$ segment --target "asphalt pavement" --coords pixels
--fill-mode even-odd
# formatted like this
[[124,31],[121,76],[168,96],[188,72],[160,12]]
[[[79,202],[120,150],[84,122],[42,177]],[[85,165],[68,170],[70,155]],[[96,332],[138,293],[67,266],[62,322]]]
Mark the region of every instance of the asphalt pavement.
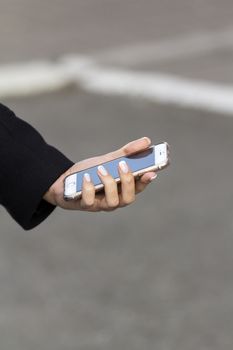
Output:
[[[119,350],[231,350],[233,345],[233,281],[232,277],[233,257],[233,196],[232,181],[233,117],[151,102],[138,98],[87,93],[80,88],[72,87],[63,90],[29,97],[7,99],[3,101],[21,117],[37,128],[47,141],[58,148],[74,161],[109,152],[138,137],[149,136],[153,142],[168,141],[171,147],[171,165],[140,195],[132,206],[110,213],[69,212],[58,209],[43,223],[31,232],[25,232],[13,221],[4,209],[0,207],[0,348],[6,350],[74,350]],[[73,52],[87,55],[116,47],[146,42],[156,42],[184,34],[223,29],[232,26],[233,4],[229,1],[174,1],[99,0],[31,2],[27,0],[1,1],[0,22],[0,63],[26,61],[42,58],[51,58]],[[203,79],[232,86],[232,49],[228,47],[194,57],[159,63],[149,62],[132,68],[136,70],[167,72],[192,79]]]

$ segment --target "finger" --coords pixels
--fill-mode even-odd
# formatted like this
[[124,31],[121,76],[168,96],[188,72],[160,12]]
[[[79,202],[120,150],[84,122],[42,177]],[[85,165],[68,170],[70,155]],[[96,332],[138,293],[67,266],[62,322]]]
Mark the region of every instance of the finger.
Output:
[[121,161],[119,164],[119,173],[121,181],[121,205],[127,205],[135,201],[135,181],[134,177],[125,161]]
[[139,152],[147,149],[151,144],[151,140],[147,137],[143,137],[143,138],[138,139],[131,142],[122,147],[123,155],[127,155]]
[[115,151],[109,153],[105,155],[104,155],[102,160],[103,162],[107,161],[120,157],[127,155],[133,154],[147,149],[151,144],[151,140],[147,137],[143,137],[143,138],[138,139],[131,142],[125,145],[119,149]]
[[136,194],[140,193],[141,192],[153,181],[157,178],[157,174],[153,172],[149,172],[149,173],[144,174],[140,179],[136,181]]
[[80,204],[83,209],[87,209],[91,208],[94,204],[95,200],[95,189],[90,176],[88,173],[85,173],[83,177],[83,178],[82,197],[80,203]]
[[117,188],[117,184],[113,177],[109,175],[106,169],[103,165],[100,165],[98,168],[98,174],[104,186],[105,195],[105,199],[106,203],[109,208],[116,208],[119,204],[119,197]]
[[140,177],[140,181],[144,183],[149,183],[154,180],[156,179],[158,174],[155,172],[151,172],[153,171],[149,172],[148,172],[144,174]]

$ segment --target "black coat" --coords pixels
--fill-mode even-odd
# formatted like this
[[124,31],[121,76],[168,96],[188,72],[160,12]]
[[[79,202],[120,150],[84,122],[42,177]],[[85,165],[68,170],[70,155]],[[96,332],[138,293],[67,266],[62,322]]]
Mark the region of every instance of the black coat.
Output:
[[43,196],[56,179],[69,168],[74,164],[55,148],[47,144],[38,132],[31,126],[19,118],[10,110],[6,107],[0,104],[0,204],[4,206],[13,218],[26,230],[31,229],[39,224],[54,210],[54,206],[43,200]]

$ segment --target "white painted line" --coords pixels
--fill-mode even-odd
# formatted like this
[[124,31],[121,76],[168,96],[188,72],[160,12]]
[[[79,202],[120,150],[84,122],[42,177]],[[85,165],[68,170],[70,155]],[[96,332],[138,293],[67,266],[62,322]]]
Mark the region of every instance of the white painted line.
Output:
[[76,56],[70,57],[66,56],[57,63],[44,62],[30,63],[22,65],[13,66],[9,66],[0,69],[0,98],[16,96],[21,96],[56,90],[67,86],[71,84],[76,84],[85,91],[108,95],[114,95],[138,97],[159,103],[166,104],[170,104],[209,111],[223,114],[233,116],[233,86],[227,86],[200,81],[185,79],[165,74],[142,72],[138,72],[109,68],[103,68],[94,63],[91,59]]
[[203,32],[175,37],[167,40],[166,39],[161,42],[151,42],[134,45],[128,45],[124,47],[113,48],[95,55],[92,57],[99,63],[104,64],[108,64],[130,66],[132,67],[140,64],[153,63],[153,64],[166,62],[197,55],[204,54],[223,48],[233,48],[233,27],[219,31],[209,32]]
[[135,72],[116,69],[106,69],[96,66],[89,67],[76,74],[76,81],[85,91],[108,95],[113,95],[137,97],[143,98],[147,100],[165,104],[170,104],[219,113],[233,116],[233,86],[226,86],[218,84],[213,84],[203,81],[198,81],[180,78],[174,76],[156,73]]
[[57,90],[72,84],[76,84],[85,91],[108,95],[134,96],[165,104],[171,104],[209,111],[233,116],[233,86],[228,86],[200,81],[185,79],[166,74],[138,72],[112,68],[106,68],[100,64],[101,60],[134,65],[151,61],[156,62],[198,54],[225,47],[233,47],[233,28],[214,33],[203,33],[184,37],[154,45],[149,44],[101,53],[91,57],[72,55],[65,56],[56,62],[42,61],[13,65],[0,66],[0,98],[25,96]]
[[36,62],[28,62],[23,64],[7,65],[0,67],[0,97],[2,98],[14,96],[24,96],[57,90],[66,86],[70,83],[70,78],[64,70],[59,65],[44,61]]

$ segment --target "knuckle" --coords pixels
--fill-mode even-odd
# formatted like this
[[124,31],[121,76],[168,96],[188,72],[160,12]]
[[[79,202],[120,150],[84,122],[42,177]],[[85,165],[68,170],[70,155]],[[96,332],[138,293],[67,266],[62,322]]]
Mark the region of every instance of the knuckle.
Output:
[[92,183],[87,183],[83,186],[83,190],[88,192],[92,191],[94,187]]
[[83,194],[81,202],[81,206],[84,210],[85,209],[92,207],[94,205],[95,197],[93,192],[91,191],[90,190],[88,194],[88,191],[84,193]]
[[91,187],[86,187],[84,191],[85,198],[87,196],[89,196],[93,195],[94,191],[93,187],[89,186]]
[[124,204],[127,205],[131,204],[135,201],[136,197],[135,194],[134,196],[126,198],[123,199]]
[[109,187],[106,192],[106,194],[110,199],[110,201],[115,201],[115,199],[114,199],[117,195],[117,189],[114,187]]
[[94,205],[94,198],[88,198],[90,199],[86,199],[86,205],[89,206],[89,207]]
[[105,185],[109,187],[115,184],[115,180],[109,175],[107,177],[106,175],[105,181]]
[[125,184],[130,185],[134,184],[134,179],[133,175],[130,175],[130,174],[126,176],[124,180]]
[[88,186],[84,188],[83,187],[82,194],[82,198],[86,200],[87,198],[91,198],[94,197],[95,193],[95,188],[92,186]]
[[119,206],[119,198],[114,198],[116,199],[111,199],[108,203],[108,207],[113,209]]
[[111,177],[109,177],[106,181],[104,185],[105,189],[105,193],[107,194],[109,198],[114,198],[116,196],[117,192],[117,184],[115,180]]
[[84,200],[81,204],[82,209],[88,209],[92,207],[94,203],[93,201],[85,201],[84,203]]

